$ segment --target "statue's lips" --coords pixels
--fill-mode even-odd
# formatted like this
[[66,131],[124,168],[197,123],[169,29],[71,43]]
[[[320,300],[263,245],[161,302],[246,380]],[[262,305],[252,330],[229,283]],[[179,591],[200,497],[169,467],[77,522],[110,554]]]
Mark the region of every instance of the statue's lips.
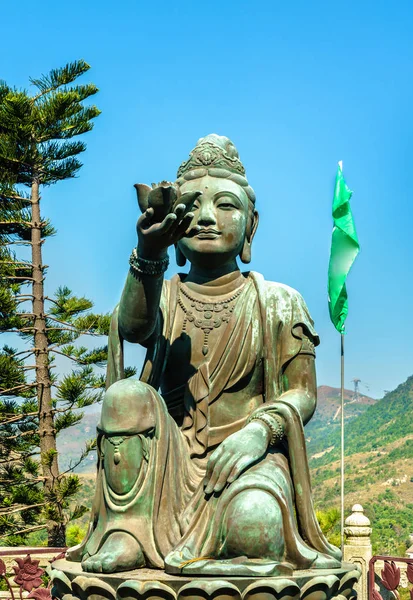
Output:
[[202,230],[195,233],[195,237],[199,239],[215,239],[221,235],[221,233],[215,230]]

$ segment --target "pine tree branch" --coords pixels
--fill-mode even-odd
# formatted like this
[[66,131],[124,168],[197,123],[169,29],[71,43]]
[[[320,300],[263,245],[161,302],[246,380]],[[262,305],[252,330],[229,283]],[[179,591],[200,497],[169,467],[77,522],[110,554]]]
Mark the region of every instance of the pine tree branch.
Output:
[[34,387],[37,386],[37,383],[33,383],[31,384],[22,384],[11,388],[5,389],[4,390],[0,388],[0,396],[3,395],[8,395],[10,391],[11,392],[21,389]]
[[[79,335],[89,335],[94,337],[98,337],[102,335],[102,334],[92,332],[89,330],[79,330],[74,328],[64,327],[46,327],[46,331],[68,331]],[[57,352],[54,349],[53,352]]]
[[[31,263],[27,262],[16,261],[10,260],[0,260],[0,264],[5,264],[22,265],[27,267],[31,267],[32,266]],[[0,224],[1,226],[1,222]]]
[[41,91],[35,96],[30,98],[33,104],[40,98],[45,95],[57,90],[62,86],[66,86],[75,81],[80,76],[88,71],[91,67],[82,58],[80,60],[70,63],[59,69],[53,69],[48,76],[42,75],[40,79],[30,78],[30,82],[37,87]]
[[[25,241],[19,240],[16,240],[12,241],[5,241],[4,243],[8,245],[32,245],[32,243],[33,242],[24,240]],[[45,242],[44,241],[43,239],[41,243]]]
[[[21,456],[12,458],[8,457],[7,459],[1,460],[0,461],[0,465],[8,465],[9,463],[16,462],[22,462],[27,458],[40,455],[39,454],[39,452],[30,452],[32,453],[25,454],[21,452]],[[24,458],[23,455],[23,454],[24,454]]]
[[73,333],[77,333],[77,330],[73,328],[67,327],[46,327],[46,331],[68,331]]
[[19,276],[9,275],[11,276],[6,275],[2,275],[0,279],[16,280],[33,281],[34,281],[33,277],[25,276]]
[[86,453],[82,453],[82,454],[76,462],[75,464],[71,463],[67,470],[59,474],[58,480],[69,473],[72,473],[84,460],[89,453],[90,452],[84,452]]
[[4,160],[5,161],[14,163],[18,165],[19,166],[23,166],[27,168],[27,169],[31,169],[31,165],[21,160],[21,158],[15,158],[9,155],[8,156],[0,155],[0,159]]
[[57,323],[59,323],[63,325],[73,327],[70,322],[60,320],[54,317],[50,314],[45,314],[44,316],[48,319],[52,320]]
[[[53,409],[53,414],[64,413],[73,410],[76,403],[76,401],[72,401],[67,407],[63,408],[57,408]],[[57,385],[56,387],[58,387]]]
[[77,363],[78,362],[77,358],[73,357],[58,350],[51,348],[49,348],[49,351],[67,358]]
[[29,435],[34,435],[38,434],[37,428],[32,430],[29,430],[18,434],[13,436],[8,436],[4,438],[4,439],[8,441],[16,439]]
[[39,349],[33,348],[32,349],[18,352],[14,354],[13,353],[13,358],[14,357],[25,354],[33,354]]
[[47,528],[47,525],[45,524],[43,525],[39,525],[21,530],[13,532],[15,534],[13,535],[18,535],[22,534]]
[[26,510],[30,510],[30,509],[39,507],[44,506],[48,503],[44,502],[40,503],[26,506],[22,505],[21,507],[15,508],[13,510],[9,510],[2,508],[0,508],[0,515],[7,515],[25,511]]
[[36,412],[26,413],[22,413],[19,415],[14,416],[14,417],[7,420],[3,420],[0,416],[0,424],[1,426],[11,424],[17,422],[26,418],[27,417],[36,416],[38,415],[38,411],[34,411]]
[[0,221],[0,226],[5,225],[25,225],[29,227],[33,226],[31,225],[33,224],[29,221],[25,221],[21,220],[22,221]]
[[[26,479],[24,483],[25,487],[26,486],[34,485],[41,482],[45,480],[45,477],[37,477],[35,478],[31,478],[30,480]],[[15,483],[17,482],[13,479],[7,479],[9,480],[4,479],[0,479],[0,487],[2,484],[11,483]]]
[[0,199],[11,199],[23,202],[29,204],[33,203],[32,202],[31,198],[27,197],[29,198],[22,197],[16,194],[10,193],[4,193],[0,192]]
[[24,327],[26,328],[22,328],[16,329],[18,328],[9,329],[5,329],[1,330],[1,333],[18,333],[31,332],[38,331],[38,328],[32,327]]
[[62,309],[61,303],[60,305],[57,301],[52,298],[48,296],[44,296],[46,297],[44,299],[49,301],[55,304],[58,308]]

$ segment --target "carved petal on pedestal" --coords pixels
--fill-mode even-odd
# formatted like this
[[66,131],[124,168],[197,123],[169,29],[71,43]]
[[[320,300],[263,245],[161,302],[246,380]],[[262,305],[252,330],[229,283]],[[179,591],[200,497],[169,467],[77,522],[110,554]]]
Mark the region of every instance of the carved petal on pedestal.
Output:
[[73,594],[82,600],[115,600],[115,593],[112,587],[102,580],[95,577],[78,576],[73,580],[72,585]]
[[361,574],[359,570],[355,569],[345,574],[341,580],[339,587],[338,594],[346,598],[350,598],[352,594],[354,586],[360,578]]
[[280,579],[266,582],[264,578],[263,580],[259,581],[248,586],[244,592],[243,600],[298,600],[300,596],[300,587],[294,582],[287,579]]
[[176,600],[176,594],[171,588],[159,582],[152,581],[142,582],[129,580],[123,583],[117,588],[117,600]]
[[68,577],[61,571],[54,569],[51,572],[51,576],[52,586],[51,591],[52,597],[61,598],[66,595],[72,595],[72,590],[71,583]]
[[317,576],[304,585],[301,591],[301,600],[330,600],[336,596],[340,583],[338,578],[333,575],[329,575],[325,576]]
[[241,600],[241,596],[237,588],[232,584],[224,580],[204,581],[201,580],[192,582],[182,587],[178,596],[178,600]]

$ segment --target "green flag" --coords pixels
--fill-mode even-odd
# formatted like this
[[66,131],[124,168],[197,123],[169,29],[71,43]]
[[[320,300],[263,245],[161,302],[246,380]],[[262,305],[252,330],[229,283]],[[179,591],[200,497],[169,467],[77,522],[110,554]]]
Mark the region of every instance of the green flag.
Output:
[[345,182],[342,171],[342,163],[339,162],[335,186],[332,211],[334,223],[328,274],[328,297],[330,317],[335,327],[340,333],[344,333],[344,326],[348,311],[348,301],[345,281],[359,250],[359,244],[350,205],[352,193]]

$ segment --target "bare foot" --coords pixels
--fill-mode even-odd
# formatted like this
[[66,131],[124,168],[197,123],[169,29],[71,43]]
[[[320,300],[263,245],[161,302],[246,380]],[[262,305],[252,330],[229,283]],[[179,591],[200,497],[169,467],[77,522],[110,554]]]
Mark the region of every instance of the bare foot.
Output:
[[92,556],[87,555],[82,562],[82,567],[84,571],[98,573],[111,573],[131,570],[143,567],[145,563],[144,557],[137,541],[132,536],[125,532],[117,531],[109,535],[99,552]]

